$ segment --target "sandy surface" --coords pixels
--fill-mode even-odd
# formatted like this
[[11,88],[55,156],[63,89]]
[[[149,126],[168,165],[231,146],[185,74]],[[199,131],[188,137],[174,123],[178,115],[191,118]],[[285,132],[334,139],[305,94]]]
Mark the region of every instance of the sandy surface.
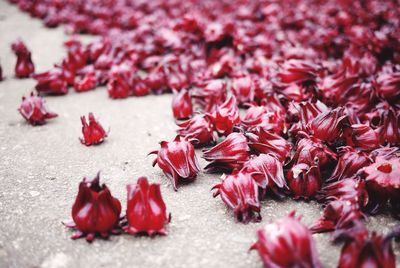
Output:
[[[71,93],[61,97],[46,97],[49,107],[60,116],[41,127],[33,127],[25,123],[17,111],[22,96],[30,93],[34,85],[33,79],[18,80],[13,77],[15,58],[10,49],[10,43],[21,36],[32,52],[37,71],[45,71],[64,56],[62,44],[68,37],[61,28],[45,29],[39,20],[32,19],[6,2],[0,0],[0,59],[6,78],[0,85],[0,267],[210,267],[263,267],[256,252],[248,253],[248,248],[255,239],[255,230],[264,224],[284,216],[294,209],[303,215],[304,223],[309,224],[319,217],[321,210],[319,205],[313,202],[296,202],[289,200],[282,202],[267,200],[262,203],[262,223],[245,225],[235,222],[232,214],[219,199],[213,199],[209,189],[219,181],[219,176],[200,174],[194,183],[180,187],[178,192],[174,192],[171,184],[159,169],[151,167],[152,157],[146,156],[149,151],[157,149],[159,141],[173,139],[175,128],[170,107],[171,95],[110,100],[104,87],[84,94]],[[72,232],[61,225],[62,220],[70,218],[71,207],[78,189],[78,184],[83,176],[94,176],[99,169],[105,183],[109,186],[114,196],[118,197],[125,208],[126,196],[126,184],[135,182],[140,175],[148,176],[151,181],[161,183],[161,188],[168,210],[172,215],[172,222],[167,228],[169,235],[165,237],[137,237],[125,235],[111,237],[108,241],[98,240],[89,245],[84,239],[75,241],[68,239]],[[81,127],[79,117],[93,111],[103,124],[111,129],[109,137],[105,143],[96,147],[84,147],[79,141]],[[331,245],[329,235],[314,235],[322,262],[328,267],[335,267],[340,253],[340,246]],[[387,215],[369,218],[368,226],[386,233],[397,223]],[[400,262],[400,246],[395,244],[398,264]],[[204,167],[206,163],[200,159],[200,164]]]

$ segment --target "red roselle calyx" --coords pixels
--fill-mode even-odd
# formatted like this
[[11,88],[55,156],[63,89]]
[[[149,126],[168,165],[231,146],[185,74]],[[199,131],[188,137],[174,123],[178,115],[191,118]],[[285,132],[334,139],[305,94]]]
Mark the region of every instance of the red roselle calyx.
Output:
[[50,71],[38,74],[34,74],[33,77],[37,82],[35,88],[39,94],[59,95],[68,94],[68,82],[63,69],[55,67]]
[[213,147],[212,148],[203,150],[203,158],[208,161],[212,162],[206,166],[205,170],[212,173],[218,171],[226,171],[230,172],[234,169],[240,169],[243,165],[249,158],[249,148],[246,137],[240,133],[232,133],[227,136],[225,140]]
[[184,119],[190,118],[192,115],[193,111],[191,98],[188,91],[184,89],[183,89],[178,92],[175,92],[174,95],[172,102],[172,109],[174,117],[174,118],[179,120]]
[[18,110],[23,117],[28,122],[32,125],[41,125],[45,123],[47,119],[50,119],[58,116],[56,113],[49,111],[45,102],[43,98],[35,95],[32,92],[31,95],[27,97],[22,97],[22,102]]
[[212,122],[217,133],[222,136],[226,136],[231,133],[235,125],[240,123],[240,119],[239,112],[238,108],[236,104],[236,98],[233,96],[231,96],[221,105],[217,107],[216,111],[211,115]]
[[333,160],[336,160],[336,154],[331,150],[324,144],[320,140],[313,138],[303,138],[298,141],[296,145],[295,154],[292,160],[295,163],[306,163],[312,166],[317,161],[319,166],[324,166],[328,164]]
[[135,184],[131,184],[127,185],[127,209],[126,213],[127,225],[123,227],[125,231],[131,234],[146,233],[149,235],[159,234],[166,235],[165,225],[170,222],[170,216],[167,216],[166,210],[166,206],[162,198],[159,184],[149,184],[149,183],[146,177],[140,177]]
[[304,163],[300,163],[295,165],[288,171],[287,176],[287,182],[290,190],[293,194],[295,199],[301,198],[308,199],[314,197],[320,189],[322,185],[322,180],[319,168],[317,165],[309,165]]
[[30,76],[30,75],[34,73],[35,68],[31,58],[31,53],[26,46],[21,40],[18,40],[11,45],[11,47],[17,57],[17,62],[15,68],[15,73],[16,77],[21,78],[26,78]]
[[252,250],[257,250],[263,262],[265,267],[306,267],[321,268],[322,266],[318,258],[316,248],[310,232],[300,221],[300,217],[295,216],[294,211],[288,215],[288,216],[268,225],[257,230],[257,234],[258,240],[251,247]]
[[234,213],[238,221],[245,223],[247,223],[251,220],[256,221],[261,221],[260,210],[260,205],[258,193],[258,189],[257,185],[250,174],[238,171],[234,171],[231,175],[225,175],[221,176],[222,182],[214,186],[212,189],[216,189],[213,195],[215,197],[219,195],[225,204],[234,211]]
[[94,145],[102,143],[107,136],[107,133],[101,125],[95,118],[93,114],[94,113],[89,113],[88,118],[89,121],[86,120],[85,116],[81,116],[82,127],[82,131],[83,137],[80,139],[82,144],[86,145],[87,146]]
[[240,104],[248,103],[254,100],[254,93],[255,95],[253,81],[249,75],[238,77],[232,79],[232,89],[231,87],[232,92],[236,98],[237,102]]
[[91,242],[97,234],[104,238],[108,237],[110,233],[118,233],[118,226],[121,210],[121,205],[118,199],[114,198],[105,184],[100,185],[99,173],[97,176],[92,179],[84,178],[79,185],[79,191],[72,209],[72,216],[73,222],[64,224],[68,227],[76,229],[76,233],[73,234],[71,238],[76,239],[84,236],[88,242]]
[[354,147],[356,147],[363,150],[368,151],[375,149],[380,145],[379,138],[379,137],[376,131],[369,126],[364,124],[354,124],[349,128],[345,129],[344,135],[346,140],[347,145]]
[[193,145],[189,141],[182,139],[179,135],[171,142],[163,141],[160,143],[161,147],[160,150],[151,152],[150,154],[157,154],[157,158],[154,160],[153,165],[158,164],[159,168],[163,171],[166,176],[172,180],[174,189],[177,190],[177,186],[179,182],[189,182],[195,179],[200,169],[195,153]]
[[181,127],[177,130],[178,134],[187,140],[191,141],[195,146],[199,146],[209,144],[215,142],[215,137],[212,125],[211,120],[208,115],[202,114],[195,114],[194,117],[186,121],[179,123],[178,126]]
[[308,132],[314,137],[321,140],[328,142],[333,141],[337,139],[341,133],[342,124],[346,117],[343,113],[344,109],[342,108],[336,108],[336,109],[323,112],[310,121],[307,126]]
[[208,81],[198,89],[194,90],[193,95],[194,100],[201,106],[204,112],[210,113],[214,112],[217,107],[225,101],[226,95],[226,82],[221,79],[217,79]]
[[281,70],[278,75],[281,81],[284,83],[301,82],[314,81],[317,75],[319,67],[316,65],[306,61],[299,60],[293,59],[285,61],[281,67]]

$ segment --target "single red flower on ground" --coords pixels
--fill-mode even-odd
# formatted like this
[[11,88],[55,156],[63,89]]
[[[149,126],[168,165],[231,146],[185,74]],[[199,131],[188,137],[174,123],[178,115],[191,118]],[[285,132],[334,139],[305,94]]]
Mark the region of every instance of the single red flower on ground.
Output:
[[288,215],[288,216],[277,221],[266,225],[265,227],[258,229],[257,233],[258,239],[251,247],[251,250],[257,250],[263,262],[265,267],[298,267],[321,268],[322,266],[318,258],[314,241],[309,230],[300,221],[300,217],[296,217],[294,211]]
[[125,231],[131,234],[146,233],[151,236],[157,233],[159,234],[166,235],[165,225],[169,223],[170,219],[167,215],[166,210],[166,206],[162,198],[159,184],[149,184],[149,183],[146,177],[140,177],[135,184],[131,184],[127,185],[127,207],[126,216],[128,225],[123,227]]
[[72,216],[73,222],[64,223],[67,227],[76,229],[76,231],[71,238],[76,239],[84,236],[88,242],[91,242],[97,234],[104,238],[108,237],[110,233],[118,233],[117,229],[121,211],[121,205],[118,199],[114,198],[105,184],[100,185],[99,180],[99,174],[97,174],[95,178],[92,179],[84,178],[79,185],[79,191],[72,209]]
[[186,119],[191,117],[193,112],[192,103],[192,101],[188,91],[184,89],[183,89],[178,92],[175,92],[174,95],[172,102],[172,109],[174,117],[179,120],[182,119]]
[[85,117],[86,116],[81,116],[82,128],[83,138],[80,139],[82,144],[86,145],[87,146],[94,145],[102,143],[107,136],[107,133],[101,125],[95,118],[93,114],[94,113],[89,113],[88,118],[89,122],[88,123]]
[[157,154],[157,158],[154,160],[153,165],[158,164],[159,168],[163,171],[166,176],[172,180],[174,189],[177,190],[177,186],[179,182],[189,182],[195,179],[200,169],[193,145],[189,141],[182,139],[179,135],[171,142],[163,141],[160,143],[161,149],[157,151],[150,152],[150,154]]
[[230,175],[226,175],[224,174],[221,178],[223,181],[212,188],[213,189],[217,189],[213,196],[215,197],[219,195],[225,204],[234,211],[234,213],[238,221],[245,223],[247,223],[251,220],[256,221],[261,221],[260,210],[261,206],[260,205],[258,194],[258,187],[250,174],[246,173],[240,172],[236,170]]
[[26,78],[30,76],[30,75],[34,73],[35,68],[31,58],[31,53],[26,46],[21,40],[19,40],[13,43],[12,43],[11,47],[17,57],[17,62],[15,68],[15,73],[16,77],[21,78]]
[[52,112],[48,110],[47,106],[43,98],[39,96],[35,96],[32,92],[31,95],[26,98],[27,97],[22,97],[22,102],[18,110],[24,118],[25,119],[32,125],[41,125],[45,123],[47,119],[50,119],[58,116],[57,114]]

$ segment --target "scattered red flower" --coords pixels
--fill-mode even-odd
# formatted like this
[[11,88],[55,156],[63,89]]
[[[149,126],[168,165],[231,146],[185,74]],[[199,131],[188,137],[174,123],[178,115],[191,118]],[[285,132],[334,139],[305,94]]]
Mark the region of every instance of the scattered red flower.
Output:
[[193,112],[192,103],[192,101],[188,91],[184,89],[183,89],[178,92],[175,93],[172,102],[172,108],[173,114],[175,119],[181,120],[182,119],[186,119],[191,117]]
[[13,43],[12,43],[11,47],[17,57],[17,62],[15,68],[15,73],[16,77],[21,78],[26,78],[33,74],[35,70],[35,68],[31,58],[31,53],[26,46],[21,40],[18,40]]
[[27,97],[22,97],[22,102],[18,110],[23,117],[28,122],[32,125],[41,125],[45,123],[47,119],[50,119],[58,116],[56,113],[49,111],[45,102],[43,98],[35,95],[32,92],[31,95]]
[[80,139],[82,144],[86,145],[87,146],[94,145],[102,143],[107,136],[107,133],[101,125],[95,118],[93,114],[94,113],[89,113],[88,118],[88,123],[85,116],[81,116],[82,127],[82,131],[83,137]]

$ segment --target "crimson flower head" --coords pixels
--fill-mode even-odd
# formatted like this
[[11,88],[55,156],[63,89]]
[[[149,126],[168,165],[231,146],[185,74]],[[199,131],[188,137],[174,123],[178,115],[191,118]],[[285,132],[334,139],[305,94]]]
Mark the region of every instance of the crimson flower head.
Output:
[[209,172],[221,171],[231,171],[235,169],[240,169],[243,165],[249,158],[249,153],[250,149],[247,143],[247,139],[243,134],[239,133],[231,133],[222,142],[211,148],[203,151],[203,158],[208,161],[212,162],[206,166],[205,170]]
[[258,240],[251,247],[252,250],[257,250],[263,262],[265,267],[306,267],[321,268],[322,266],[318,258],[314,241],[308,228],[300,222],[300,217],[296,217],[294,211],[287,216],[273,223],[268,224],[258,230],[257,233]]
[[16,77],[20,78],[24,78],[28,77],[32,74],[33,74],[35,68],[31,58],[31,53],[26,46],[21,40],[19,40],[13,43],[12,43],[11,47],[17,57],[17,62],[15,68],[15,73]]
[[247,223],[251,220],[256,221],[261,221],[260,210],[260,203],[258,193],[258,187],[257,185],[249,173],[240,172],[236,170],[230,175],[223,174],[221,183],[214,186],[212,189],[216,189],[213,195],[215,197],[220,195],[222,200],[228,207],[232,209],[238,221],[245,223]]
[[245,75],[247,76],[236,77],[232,79],[232,89],[231,87],[232,92],[235,96],[239,104],[243,104],[246,103],[251,102],[254,100],[255,90],[252,79],[249,75]]
[[307,126],[308,131],[312,136],[324,141],[328,142],[333,141],[337,139],[341,133],[342,124],[346,117],[343,112],[344,112],[344,108],[336,108],[336,109],[323,112],[310,121]]
[[149,184],[149,183],[146,177],[140,177],[136,184],[131,184],[127,185],[127,205],[126,216],[128,225],[123,227],[125,231],[131,234],[143,233],[144,232],[151,236],[156,233],[166,235],[165,225],[171,220],[167,215],[166,210],[166,206],[161,195],[160,186],[159,184]]
[[283,63],[281,67],[281,71],[279,72],[278,76],[283,83],[285,83],[313,81],[316,79],[317,73],[319,69],[319,66],[303,60],[289,59]]
[[163,141],[160,143],[161,147],[160,150],[151,152],[150,154],[157,154],[157,158],[154,160],[153,165],[158,164],[159,167],[164,173],[168,178],[172,179],[174,189],[177,190],[177,186],[179,182],[189,182],[195,179],[200,169],[193,145],[189,141],[182,139],[179,135],[171,142]]
[[182,119],[186,119],[191,117],[193,112],[192,103],[191,98],[188,91],[184,89],[180,91],[175,93],[172,102],[172,108],[174,117],[179,120]]
[[211,120],[208,115],[202,114],[196,114],[194,117],[186,121],[180,123],[177,125],[181,128],[177,131],[179,135],[192,142],[195,146],[198,145],[198,146],[207,144],[211,143],[215,141],[215,137],[213,131]]
[[224,102],[226,97],[226,82],[221,79],[215,79],[213,80],[208,80],[205,84],[200,86],[200,88],[195,89],[192,96],[195,100],[202,108],[204,112],[210,113],[214,112],[218,105]]
[[94,117],[93,113],[89,113],[88,118],[89,122],[88,123],[85,117],[86,116],[81,116],[82,128],[83,138],[80,139],[82,144],[83,144],[87,146],[94,145],[102,143],[107,136],[106,132],[99,122]]
[[278,134],[286,132],[285,117],[278,111],[271,112],[268,107],[264,106],[256,106],[252,105],[247,110],[242,121],[243,125],[249,129],[259,127],[261,127],[266,130],[271,131]]
[[400,72],[397,72],[393,73],[384,73],[379,75],[374,83],[374,85],[377,95],[383,98],[390,100],[390,99],[398,97],[400,93],[399,91],[400,83]]
[[319,166],[324,166],[332,160],[336,160],[336,154],[325,145],[319,140],[312,137],[310,138],[306,138],[300,139],[297,143],[295,153],[292,160],[296,163],[306,163],[310,165],[314,164],[317,159]]
[[354,124],[349,128],[345,129],[344,134],[344,135],[347,145],[368,151],[375,149],[380,145],[379,137],[376,130],[373,129],[369,126],[365,124]]
[[400,112],[397,112],[393,109],[389,108],[384,112],[383,117],[383,122],[381,126],[377,129],[378,134],[380,139],[380,143],[383,144],[396,145],[400,145]]
[[74,83],[74,87],[77,92],[83,92],[88,91],[94,89],[97,85],[97,78],[95,70],[92,68],[85,73],[80,81]]
[[43,98],[39,96],[35,96],[32,92],[31,95],[27,97],[22,97],[22,102],[18,110],[23,117],[28,122],[32,125],[41,125],[45,123],[47,119],[50,119],[58,116],[57,114],[52,112],[48,110],[47,106]]
[[287,188],[286,182],[284,177],[283,170],[282,162],[277,159],[275,155],[271,154],[259,154],[261,155],[252,158],[244,164],[242,171],[251,175],[259,187],[263,189],[270,188],[274,190],[277,188]]
[[321,189],[320,194],[324,200],[329,201],[339,200],[346,201],[350,201],[355,204],[359,205],[360,207],[364,207],[368,202],[369,197],[367,192],[366,187],[365,181],[359,179],[348,178],[329,184],[325,186]]
[[214,128],[221,136],[225,136],[231,133],[235,125],[240,123],[240,119],[239,112],[238,108],[236,104],[236,98],[233,96],[231,96],[221,105],[217,107],[216,111],[211,115],[212,123],[213,121]]
[[112,196],[110,191],[105,184],[100,185],[100,179],[98,173],[95,178],[92,179],[84,178],[79,185],[79,191],[72,209],[72,216],[73,222],[64,224],[68,227],[76,229],[76,233],[72,235],[71,239],[76,239],[84,236],[88,242],[91,242],[97,234],[104,238],[108,237],[110,233],[116,233],[119,221],[121,210],[121,206],[120,201]]
[[119,68],[115,68],[115,69],[111,71],[110,78],[108,82],[107,87],[109,97],[114,99],[123,98],[127,98],[131,93],[131,86],[125,73],[124,70],[120,70]]
[[368,186],[380,192],[391,193],[396,190],[399,194],[400,184],[400,159],[397,157],[387,158],[378,156],[373,164],[363,168],[365,175],[365,179]]
[[290,190],[293,194],[295,199],[301,198],[308,199],[314,197],[320,189],[322,185],[322,180],[319,167],[315,164],[311,166],[305,163],[300,163],[295,165],[288,171],[287,178],[287,182]]
[[68,84],[67,79],[65,75],[65,70],[56,67],[47,72],[42,73],[38,74],[34,74],[33,77],[37,82],[35,89],[40,93],[52,95],[63,95],[68,93]]

